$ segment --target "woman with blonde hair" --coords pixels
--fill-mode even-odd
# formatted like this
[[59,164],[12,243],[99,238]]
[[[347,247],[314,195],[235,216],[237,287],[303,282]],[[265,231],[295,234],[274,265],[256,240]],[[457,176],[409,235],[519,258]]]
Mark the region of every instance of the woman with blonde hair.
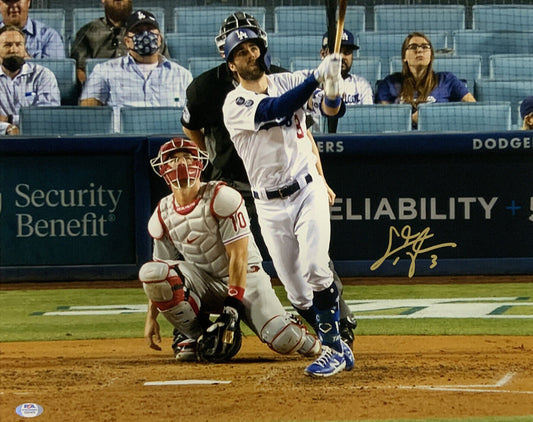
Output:
[[419,103],[452,102],[475,102],[473,95],[469,92],[465,84],[452,73],[448,72],[437,72],[433,71],[434,50],[430,40],[427,36],[419,32],[413,32],[406,37],[402,45],[402,72],[393,73],[379,83],[376,92],[376,104],[410,103],[413,110],[412,118],[413,127],[417,127],[418,117],[418,107]]

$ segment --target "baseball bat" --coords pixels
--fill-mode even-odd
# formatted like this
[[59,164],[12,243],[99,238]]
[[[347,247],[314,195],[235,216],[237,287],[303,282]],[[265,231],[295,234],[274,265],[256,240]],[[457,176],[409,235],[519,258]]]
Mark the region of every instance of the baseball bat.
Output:
[[345,17],[346,13],[347,3],[348,0],[339,0],[338,11],[338,18],[337,22],[336,35],[334,49],[334,53],[339,53],[340,51],[342,37],[344,26]]

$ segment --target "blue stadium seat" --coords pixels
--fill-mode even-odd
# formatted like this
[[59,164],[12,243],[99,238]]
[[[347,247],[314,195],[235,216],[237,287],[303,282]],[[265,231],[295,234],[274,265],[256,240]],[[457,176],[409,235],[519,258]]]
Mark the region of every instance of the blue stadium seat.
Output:
[[[274,32],[279,33],[291,33],[292,35],[309,34],[322,34],[326,32],[327,28],[327,21],[326,8],[323,6],[278,6],[274,8]],[[354,34],[365,30],[365,6],[347,6],[345,21],[345,28]],[[297,43],[293,42],[293,49],[297,49]]]
[[489,5],[472,5],[472,18],[473,20],[472,29],[481,31],[531,31],[533,19],[533,6],[529,5],[520,4],[500,4],[498,5],[493,4]]
[[295,38],[294,34],[280,33],[273,33],[268,35],[269,48],[268,48],[273,59],[278,61],[284,69],[289,69],[291,59],[296,56],[306,57],[319,56],[322,39],[322,35],[317,34],[313,35],[302,35]]
[[474,103],[455,102],[449,103],[420,104],[418,111],[418,131],[442,132],[451,131],[455,132],[486,131],[498,131],[511,129],[511,104],[507,102],[484,103],[480,102]]
[[180,120],[183,112],[183,108],[173,107],[122,107],[120,110],[120,132],[123,134],[170,134],[175,135],[183,133],[182,126]]
[[[88,23],[104,16],[104,9],[101,7],[92,7],[88,8],[74,8],[72,14],[72,38],[74,39],[79,29]],[[147,10],[154,14],[159,24],[161,32],[165,33],[165,9],[162,7],[155,7],[148,5],[144,6],[135,4],[134,10],[141,9]]]
[[52,71],[56,78],[60,92],[62,105],[76,105],[78,101],[78,90],[76,76],[76,64],[75,60],[70,58],[60,59],[55,59],[45,58],[43,59],[31,59],[31,61],[46,67]]
[[[507,101],[511,103],[511,106],[514,110],[522,100],[533,93],[533,76],[529,80],[500,80],[480,79],[476,81],[475,86],[474,95],[477,100],[483,102]],[[515,113],[512,113],[512,124],[516,126],[517,122]]]
[[473,92],[475,84],[475,81],[481,77],[481,66],[482,60],[480,55],[470,55],[468,56],[442,56],[434,58],[434,69],[437,71],[446,71],[454,73],[458,78],[464,81],[471,92]]
[[206,71],[218,66],[225,61],[220,57],[190,57],[188,63],[188,68],[191,72],[193,77],[195,77]]
[[402,31],[406,34],[415,31],[421,32],[436,31],[452,31],[465,29],[465,6],[459,5],[378,5],[374,7],[374,31]]
[[411,106],[406,104],[383,105],[379,104],[377,105],[358,105],[346,107],[346,112],[344,116],[338,120],[337,133],[375,133],[398,132],[411,131]]
[[61,36],[64,42],[66,41],[66,11],[62,8],[38,9],[29,8],[29,17],[36,20],[40,21],[44,23],[48,26],[56,30]]
[[[391,58],[401,55],[401,50],[403,42],[407,34],[403,32],[361,32],[358,35],[358,44],[360,48],[358,52],[359,57],[380,57],[381,61],[385,66],[389,63]],[[436,32],[428,31],[424,34],[430,39],[435,50],[447,48],[447,33],[444,31],[438,31]]]
[[397,57],[392,57],[389,62],[389,69],[388,71],[390,74],[400,72],[402,71],[403,62],[400,56],[395,56]]
[[105,58],[88,58],[87,60],[86,58],[86,63],[85,70],[87,78],[89,77],[93,70],[96,65],[104,62],[109,60],[111,59]]
[[490,32],[467,30],[462,31],[457,31],[453,33],[453,48],[456,55],[481,55],[482,59],[482,76],[489,76],[489,56],[496,54],[518,54],[527,55],[533,53],[533,33],[529,32],[502,32],[494,31]]
[[373,91],[378,80],[382,79],[382,65],[380,57],[371,57],[354,57],[351,72],[352,74],[356,74],[363,77],[367,79],[373,89]]
[[169,33],[164,36],[169,50],[170,56],[183,66],[187,68],[189,58],[197,56],[204,57],[211,57],[216,58],[220,57],[219,53],[213,38],[211,35],[200,35],[176,33]]
[[247,12],[256,18],[263,28],[265,28],[265,21],[266,11],[264,7],[245,7],[223,6],[193,6],[189,7],[181,6],[173,8],[173,32],[180,33],[202,35],[209,35],[214,36],[218,34],[220,26],[229,15],[237,11]]
[[294,57],[290,59],[289,71],[293,72],[299,70],[314,69],[320,64],[321,60],[320,55],[316,54],[312,56],[302,57]]
[[95,135],[109,134],[113,133],[113,109],[110,107],[92,107],[70,106],[62,106],[60,107],[21,107],[20,112],[20,130],[22,135],[42,136]]
[[528,55],[516,54],[498,54],[489,56],[489,75],[491,79],[526,79],[533,78],[533,54]]
[[[474,88],[475,80],[481,78],[481,56],[477,55],[473,55],[469,56],[438,56],[434,58],[433,68],[436,72],[443,71],[451,72],[464,82],[472,92]],[[401,72],[402,68],[402,62],[401,57],[393,57],[390,62],[390,73]]]

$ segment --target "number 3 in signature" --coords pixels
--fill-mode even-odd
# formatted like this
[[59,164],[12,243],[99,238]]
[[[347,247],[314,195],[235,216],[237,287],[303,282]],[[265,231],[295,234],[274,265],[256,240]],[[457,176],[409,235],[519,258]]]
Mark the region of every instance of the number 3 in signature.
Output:
[[[405,225],[400,232],[395,227],[391,226],[389,230],[389,242],[385,254],[370,267],[372,271],[380,267],[386,259],[405,249],[404,253],[411,258],[411,262],[408,274],[410,278],[414,275],[416,263],[416,258],[421,254],[429,252],[436,249],[447,247],[451,247],[455,248],[458,244],[451,242],[438,244],[424,248],[422,247],[424,242],[435,236],[430,231],[429,227],[417,233],[412,234],[410,225]],[[432,253],[430,267],[431,269],[437,266],[437,255]],[[393,244],[396,239],[403,239],[403,244],[393,249]],[[399,261],[399,255],[393,260],[393,266]],[[410,250],[405,250],[410,247]]]

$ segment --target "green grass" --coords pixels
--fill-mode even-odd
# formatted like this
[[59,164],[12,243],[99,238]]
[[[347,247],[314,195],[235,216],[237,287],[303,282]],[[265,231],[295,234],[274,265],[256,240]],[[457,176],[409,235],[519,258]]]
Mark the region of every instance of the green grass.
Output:
[[[101,306],[106,305],[145,304],[147,301],[142,288],[129,288],[113,289],[102,289],[15,290],[11,291],[0,291],[0,341],[21,341],[143,337],[144,313],[97,316],[51,316],[33,315],[34,313],[55,311],[66,306]],[[360,319],[356,334],[361,335],[533,335],[533,319],[440,319]],[[345,286],[344,298],[348,300],[365,299],[439,298],[502,297],[524,297],[524,302],[531,303],[533,298],[527,295],[533,293],[533,284],[529,283],[502,284],[434,285],[391,285],[369,286]],[[508,315],[531,315],[533,306],[515,306],[504,313]],[[162,328],[162,335],[170,337],[172,330],[169,324],[160,316],[159,321]],[[275,289],[283,304],[288,305],[283,287],[277,285]],[[387,310],[379,313],[386,316],[399,312]],[[252,334],[246,328],[245,334]]]
[[[145,304],[147,300],[142,289],[60,289],[56,290],[36,290],[0,291],[0,341],[26,341],[49,340],[143,337],[144,314],[135,314],[96,316],[36,316],[31,314],[38,312],[46,312],[55,311],[64,306],[91,306],[133,304]],[[170,331],[170,326],[160,318],[163,327]]]
[[[388,299],[393,298],[397,299],[410,298],[458,298],[481,297],[514,297],[533,296],[533,283],[489,283],[487,284],[442,284],[434,285],[428,284],[396,285],[394,284],[354,286],[346,286],[343,296],[346,300],[367,299]],[[529,297],[530,302],[533,298]]]
[[508,315],[533,315],[533,307],[514,307],[508,310],[505,314]]

